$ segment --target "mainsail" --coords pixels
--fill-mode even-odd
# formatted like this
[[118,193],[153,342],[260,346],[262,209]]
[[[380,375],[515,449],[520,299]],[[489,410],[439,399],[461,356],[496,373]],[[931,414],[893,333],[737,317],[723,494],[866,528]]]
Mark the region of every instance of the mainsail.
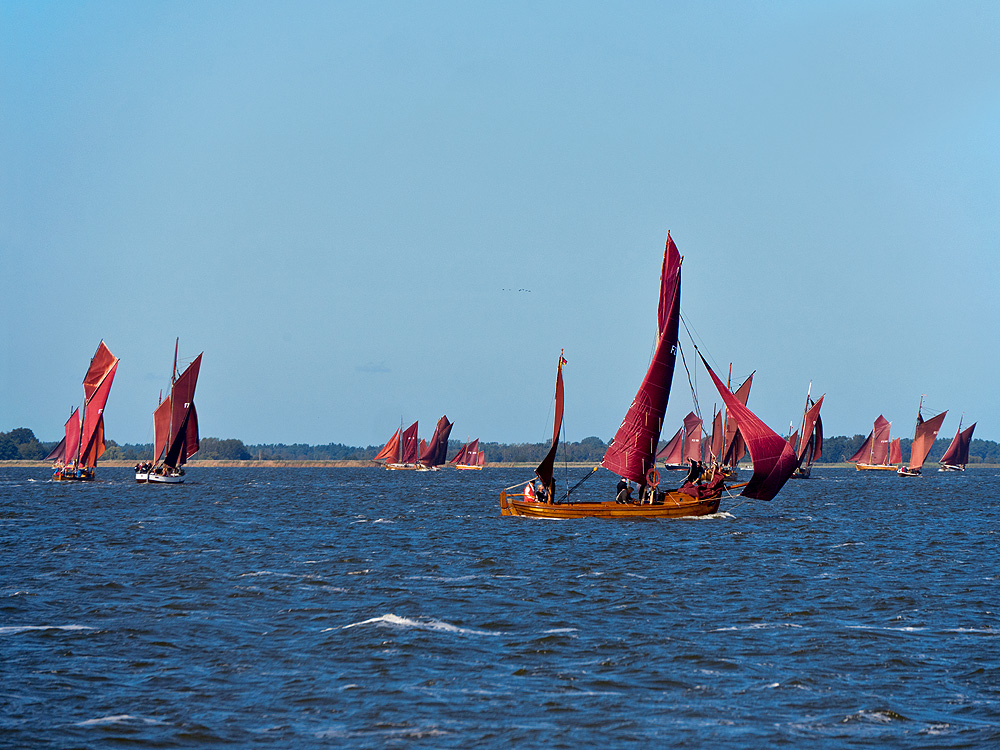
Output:
[[[176,468],[184,464],[199,448],[199,439],[196,413],[193,399],[199,373],[202,354],[199,354],[177,379],[172,384],[170,396],[164,403],[169,404],[169,419],[167,427],[168,431],[164,441],[166,450],[162,460],[167,467]],[[156,415],[161,411],[163,404],[154,413],[154,434],[156,438],[156,427],[159,420]]]
[[960,423],[956,434],[951,443],[939,461],[941,465],[965,467],[968,464],[969,450],[973,432],[977,423],[974,423],[963,432],[960,419]]
[[819,414],[825,395],[823,395],[804,412],[803,422],[799,439],[797,453],[798,466],[809,466],[821,457],[822,447],[822,425]]
[[402,428],[398,428],[394,433],[379,453],[374,457],[373,461],[391,460],[397,457],[399,450],[399,441]]
[[561,350],[558,365],[555,392],[555,405],[552,440],[549,451],[535,470],[536,475],[550,491],[552,490],[554,465],[559,439],[564,409],[564,391],[562,373],[562,368],[566,361]]
[[680,309],[681,256],[668,232],[663,259],[657,321],[657,340],[652,360],[636,395],[603,458],[602,465],[619,476],[645,484],[647,471],[655,466],[656,448],[668,402],[677,349]]
[[[79,447],[79,467],[95,467],[98,459],[105,450],[103,413],[116,372],[119,360],[110,351],[102,340],[93,358],[83,382],[85,393],[85,399]],[[71,459],[77,456],[69,455]]]
[[882,414],[875,420],[872,431],[855,455],[846,460],[850,462],[879,466],[888,465],[889,439],[891,424]]
[[702,421],[694,412],[690,412],[684,419],[684,427],[685,435],[683,457],[683,462],[687,463],[692,460],[698,462],[702,461]]
[[449,436],[453,427],[453,423],[448,420],[445,414],[438,421],[432,438],[425,451],[422,451],[419,461],[423,466],[430,467],[440,466],[445,463]]
[[917,422],[913,441],[911,447],[911,455],[909,465],[910,471],[919,471],[923,465],[946,415],[947,411],[942,412],[928,420],[924,420],[918,407]]
[[754,499],[769,500],[775,496],[797,467],[797,459],[794,451],[785,439],[774,432],[733,395],[717,376],[702,356],[702,360],[725,403],[730,415],[734,417],[745,442],[753,463],[753,475],[741,494]]
[[662,449],[657,453],[656,458],[668,466],[679,466],[683,460],[684,438],[684,429],[682,426]]
[[901,438],[895,438],[890,443],[888,461],[889,464],[893,465],[902,463],[902,459]]
[[399,443],[398,463],[403,464],[414,464],[417,462],[419,449],[418,436],[418,421],[415,421],[413,424],[400,434]]

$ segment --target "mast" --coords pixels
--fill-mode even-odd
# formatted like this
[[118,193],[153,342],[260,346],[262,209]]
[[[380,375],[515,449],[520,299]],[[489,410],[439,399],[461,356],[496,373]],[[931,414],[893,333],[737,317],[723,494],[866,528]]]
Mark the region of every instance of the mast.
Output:
[[[806,430],[806,421],[810,405],[811,386],[812,382],[810,381],[807,391],[803,415],[802,425],[800,435],[804,437]],[[793,445],[793,449],[798,453],[797,447]]]
[[169,421],[167,434],[168,444],[165,449],[164,459],[166,459],[166,455],[170,452],[172,447],[169,443],[173,438],[174,386],[176,378],[177,362],[179,343],[179,336],[175,341],[175,353],[171,375],[171,384],[169,398],[170,421]]

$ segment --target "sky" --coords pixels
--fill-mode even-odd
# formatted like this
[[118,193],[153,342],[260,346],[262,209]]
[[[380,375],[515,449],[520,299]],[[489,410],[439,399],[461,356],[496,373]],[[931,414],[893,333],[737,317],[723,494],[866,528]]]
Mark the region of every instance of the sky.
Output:
[[[826,395],[822,414],[827,435],[867,434],[879,413],[893,422],[893,435],[910,436],[922,394],[926,415],[949,409],[941,436],[978,420],[977,437],[1000,441],[998,261],[1000,257],[1000,4],[993,2],[282,2],[1,2],[0,28],[0,431],[29,426],[41,440],[57,441],[71,409],[82,402],[82,378],[101,339],[121,360],[105,413],[107,436],[118,442],[152,442],[152,412],[169,379],[177,337],[182,364],[205,352],[196,397],[202,435],[261,443],[381,445],[402,422],[419,421],[427,438],[442,413],[456,423],[451,437],[513,443],[549,440],[558,352],[566,354],[564,439],[612,438],[647,368],[654,344],[659,267],[668,230],[684,256],[681,307],[691,334],[712,365],[738,382],[755,370],[749,406],[778,433],[800,420],[807,390]],[[669,437],[694,405],[687,374],[679,360],[662,436]],[[682,328],[682,346],[705,418],[720,401]]]

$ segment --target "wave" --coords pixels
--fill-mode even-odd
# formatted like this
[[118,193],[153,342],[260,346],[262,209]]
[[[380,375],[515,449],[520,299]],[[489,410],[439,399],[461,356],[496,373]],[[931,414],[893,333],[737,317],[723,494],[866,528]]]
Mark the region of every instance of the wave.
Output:
[[136,723],[151,724],[163,724],[164,722],[158,720],[133,716],[128,714],[121,714],[85,720],[74,724],[77,726],[100,726],[112,724]]
[[66,631],[78,631],[95,630],[97,629],[89,626],[75,625],[64,625],[60,626],[50,625],[28,625],[24,626],[4,626],[0,627],[0,636],[5,635],[16,635],[24,632],[35,631],[59,630]]
[[388,626],[400,628],[411,628],[435,632],[444,632],[465,635],[497,636],[501,633],[459,627],[442,621],[434,620],[414,620],[398,616],[390,613],[385,615],[346,625],[339,628],[326,628],[322,632],[348,629],[368,625]]

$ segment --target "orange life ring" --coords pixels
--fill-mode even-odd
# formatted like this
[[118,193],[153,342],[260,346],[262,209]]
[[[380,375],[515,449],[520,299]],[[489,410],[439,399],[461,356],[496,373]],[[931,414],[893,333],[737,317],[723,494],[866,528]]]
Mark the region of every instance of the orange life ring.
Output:
[[646,476],[647,484],[655,488],[658,487],[660,481],[660,477],[658,472],[654,466],[647,471]]

